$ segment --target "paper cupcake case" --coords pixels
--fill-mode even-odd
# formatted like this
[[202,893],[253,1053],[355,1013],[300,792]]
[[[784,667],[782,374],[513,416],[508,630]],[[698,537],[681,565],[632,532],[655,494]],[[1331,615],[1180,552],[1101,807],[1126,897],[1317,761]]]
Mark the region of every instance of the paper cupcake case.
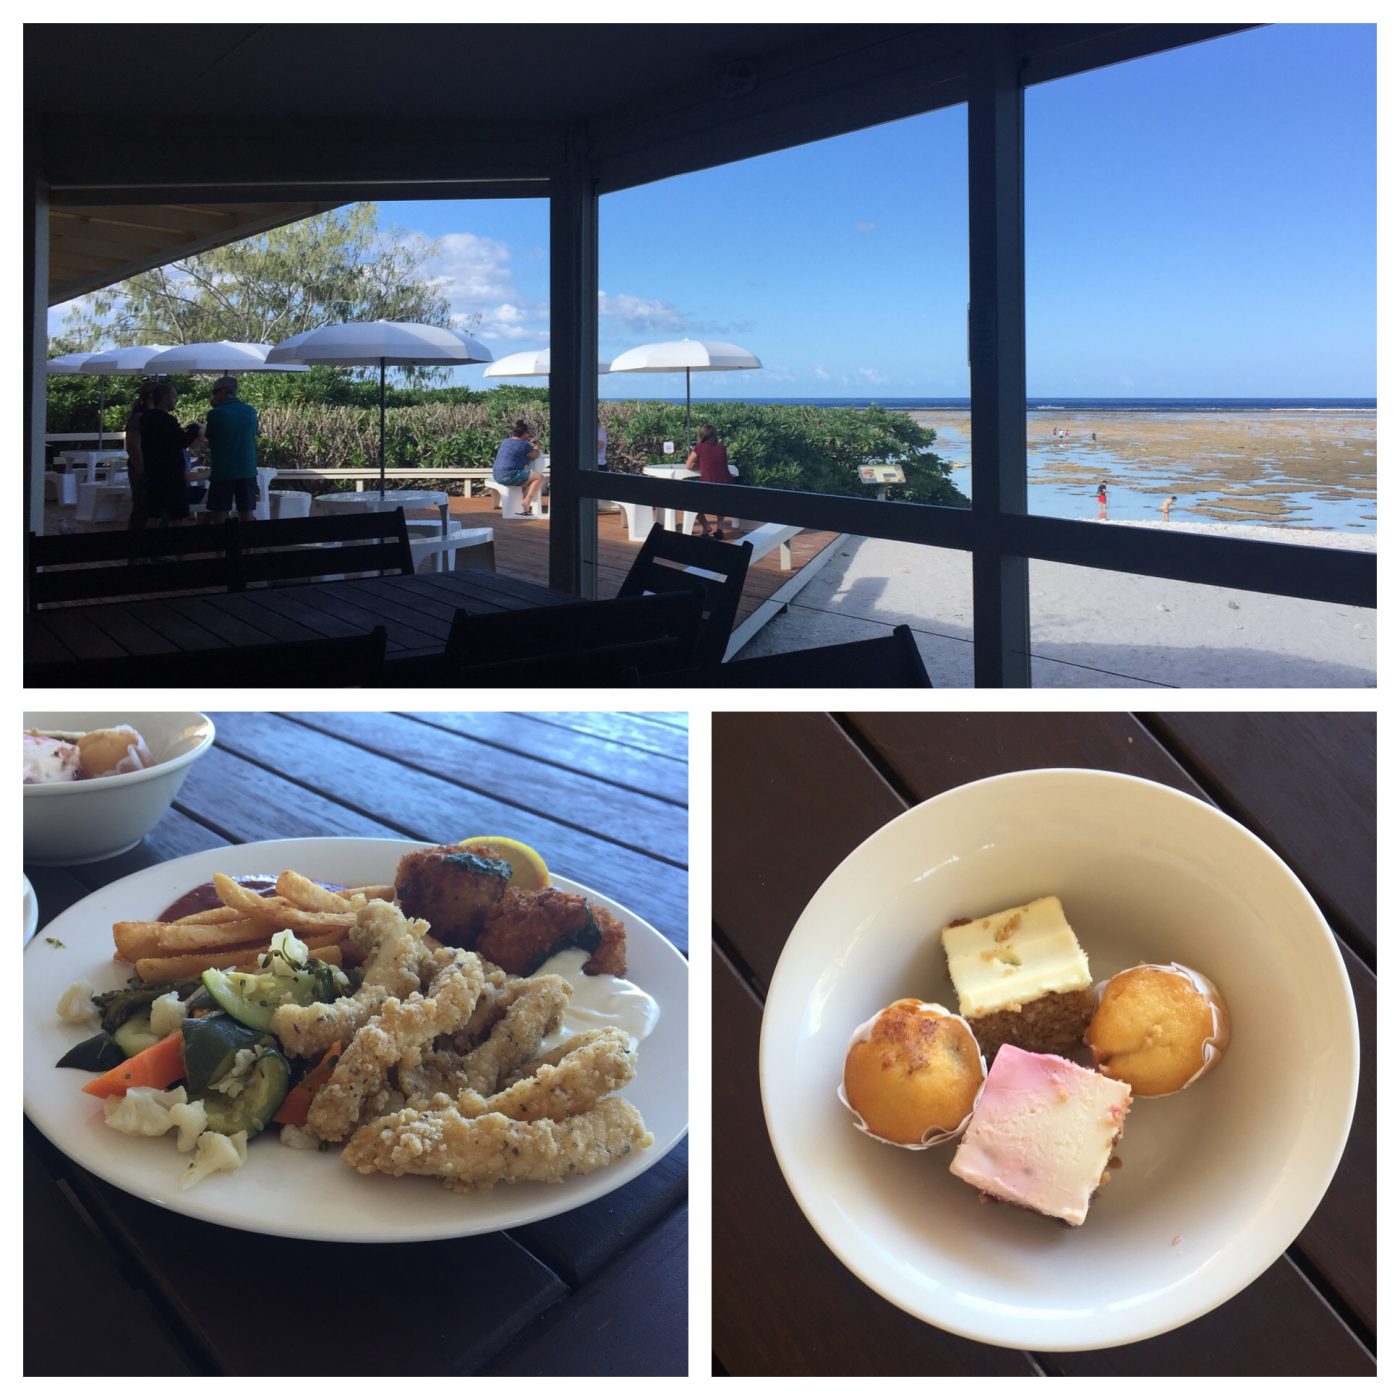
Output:
[[1189,980],[1198,993],[1207,999],[1212,1013],[1212,1031],[1201,1044],[1202,1063],[1200,1068],[1177,1089],[1155,1095],[1134,1091],[1134,1098],[1151,1099],[1170,1097],[1187,1089],[1206,1073],[1227,1048],[1230,1036],[1230,1024],[1225,1002],[1217,986],[1207,977],[1193,969],[1174,962],[1169,964],[1136,964],[1094,985],[1095,1009],[1101,1004],[1105,988],[1116,977],[1141,967],[1175,974]]
[[[963,1025],[978,1048],[982,1082],[967,1114],[952,1130],[932,1128],[925,1133],[919,1143],[895,1143],[871,1131],[861,1115],[848,1101],[844,1088],[844,1077],[837,1087],[837,1098],[853,1117],[853,1126],[873,1140],[887,1146],[913,1151],[920,1151],[949,1142],[961,1136],[968,1126],[984,1091],[988,1070],[985,1057],[981,1052],[980,1044],[966,1019],[949,1011],[939,1003],[920,1002],[920,1008],[934,1011]],[[887,1008],[882,1009],[855,1029],[849,1040],[846,1054],[857,1044],[870,1038],[875,1023]]]

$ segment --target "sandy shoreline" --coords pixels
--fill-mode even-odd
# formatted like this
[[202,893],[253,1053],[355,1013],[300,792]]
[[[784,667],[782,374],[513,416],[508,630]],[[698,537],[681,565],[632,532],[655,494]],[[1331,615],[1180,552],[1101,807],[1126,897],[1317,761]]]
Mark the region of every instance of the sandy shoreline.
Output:
[[[1320,521],[1369,528],[1374,527],[1376,484],[1376,419],[1374,413],[1289,411],[1208,413],[1109,410],[1085,412],[1027,411],[1028,482],[1033,490],[1052,491],[1056,500],[1091,495],[1098,480],[1108,480],[1111,512],[1116,494],[1129,513],[1145,514],[1170,494],[1180,497],[1174,515],[1205,521],[1238,521],[1308,526]],[[913,420],[937,433],[935,452],[962,468],[970,461],[970,411],[963,409],[910,409]]]

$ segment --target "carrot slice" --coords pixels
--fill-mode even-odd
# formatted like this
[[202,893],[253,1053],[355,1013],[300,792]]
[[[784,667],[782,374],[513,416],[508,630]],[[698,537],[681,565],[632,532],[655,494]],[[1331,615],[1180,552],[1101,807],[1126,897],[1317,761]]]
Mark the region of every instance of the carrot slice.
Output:
[[320,1062],[307,1073],[300,1082],[288,1092],[272,1121],[280,1124],[305,1125],[311,1101],[318,1089],[330,1078],[342,1049],[340,1041],[336,1041],[328,1049]]
[[167,1088],[185,1077],[181,1033],[177,1030],[155,1044],[129,1058],[122,1063],[82,1086],[83,1092],[102,1098],[125,1094],[129,1088],[140,1087]]

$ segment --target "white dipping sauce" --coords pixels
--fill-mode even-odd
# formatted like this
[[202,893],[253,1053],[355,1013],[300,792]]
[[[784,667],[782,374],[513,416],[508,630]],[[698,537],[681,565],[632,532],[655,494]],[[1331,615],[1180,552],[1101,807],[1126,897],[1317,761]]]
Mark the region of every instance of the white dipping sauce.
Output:
[[659,1006],[654,999],[633,982],[607,974],[593,976],[583,973],[583,966],[590,954],[581,949],[566,949],[547,960],[533,975],[553,974],[565,978],[573,989],[558,1035],[547,1040],[542,1048],[546,1049],[586,1030],[616,1026],[626,1031],[636,1043],[645,1039],[659,1019]]

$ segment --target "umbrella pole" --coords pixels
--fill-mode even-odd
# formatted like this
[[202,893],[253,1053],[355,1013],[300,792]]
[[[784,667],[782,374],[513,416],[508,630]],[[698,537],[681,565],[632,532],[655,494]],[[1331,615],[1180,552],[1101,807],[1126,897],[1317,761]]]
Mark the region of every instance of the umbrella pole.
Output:
[[99,376],[99,417],[98,452],[104,449],[104,437],[103,433],[105,402],[105,376]]
[[686,373],[686,422],[687,440],[690,436],[691,416],[691,370],[687,366]]
[[386,480],[385,475],[385,362],[383,357],[380,357],[380,430],[379,459],[380,479],[379,484],[381,503],[384,501]]

